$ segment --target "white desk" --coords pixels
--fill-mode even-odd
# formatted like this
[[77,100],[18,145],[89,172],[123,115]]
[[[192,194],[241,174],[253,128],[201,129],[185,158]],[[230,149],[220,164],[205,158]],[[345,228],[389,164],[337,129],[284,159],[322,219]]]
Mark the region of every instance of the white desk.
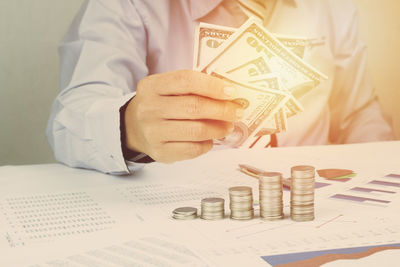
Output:
[[[298,255],[315,260],[319,252],[323,258],[339,250],[328,253],[318,251],[354,247],[358,248],[357,253],[365,251],[362,247],[391,245],[400,243],[400,198],[399,177],[383,177],[388,174],[400,174],[400,141],[391,142],[335,146],[281,148],[262,150],[234,150],[216,151],[194,160],[168,165],[154,163],[130,176],[119,177],[106,175],[93,171],[68,168],[60,164],[0,167],[0,266],[235,266],[269,266],[267,262],[283,263]],[[313,222],[297,223],[289,219],[289,192],[284,193],[286,219],[276,222],[266,222],[257,217],[249,221],[234,221],[227,218],[220,221],[206,221],[199,219],[188,221],[178,221],[171,219],[170,214],[174,208],[182,206],[194,206],[199,208],[201,198],[209,196],[221,196],[228,200],[228,187],[238,185],[248,185],[253,187],[254,198],[258,198],[257,181],[241,173],[236,169],[238,163],[248,163],[267,170],[283,172],[285,178],[289,176],[291,165],[310,164],[318,169],[331,168],[353,169],[358,175],[349,182],[327,181],[317,176],[317,181],[330,184],[316,190],[316,218]],[[400,258],[400,250],[390,249],[359,259],[356,264],[363,265],[396,266]],[[367,201],[363,202],[340,201],[331,197],[338,193],[380,200],[384,202]],[[366,193],[351,191],[353,187],[370,187],[391,193],[377,191]],[[347,266],[348,261],[336,261],[326,260],[328,266]],[[391,186],[371,184],[373,180],[389,182]],[[290,254],[280,258],[275,255]],[[226,204],[226,214],[230,207]],[[352,253],[348,248],[344,253]]]

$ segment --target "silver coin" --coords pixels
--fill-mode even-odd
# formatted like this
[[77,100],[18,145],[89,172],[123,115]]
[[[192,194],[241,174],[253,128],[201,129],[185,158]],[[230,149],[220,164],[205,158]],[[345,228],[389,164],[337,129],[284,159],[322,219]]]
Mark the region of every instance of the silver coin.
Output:
[[251,220],[255,217],[254,216],[244,217],[237,217],[231,216],[230,218],[234,220]]
[[311,213],[309,212],[313,213],[314,212],[314,208],[293,208],[292,210],[291,208],[291,213],[299,214],[300,213]]
[[271,210],[279,210],[283,209],[283,207],[282,203],[277,203],[279,204],[272,204],[274,205],[269,204],[265,204],[261,205],[259,209],[262,210],[266,210],[264,211]]
[[278,172],[264,172],[259,175],[259,182],[264,184],[265,183],[281,183],[282,179],[282,174]]
[[315,183],[315,178],[313,177],[311,178],[307,178],[299,179],[297,178],[291,179],[291,184],[295,186],[305,186]]
[[252,188],[247,186],[235,186],[237,187],[233,187],[229,188],[229,191],[230,195],[239,196],[247,196],[252,194]]
[[282,190],[282,184],[278,183],[274,184],[259,184],[259,189],[262,190]]
[[252,214],[254,214],[254,209],[250,209],[248,210],[231,210],[231,214],[234,214],[236,216],[248,216]]
[[197,214],[197,208],[191,207],[179,207],[181,208],[176,208],[173,212],[174,214],[191,215]]
[[205,206],[215,206],[224,205],[222,204],[226,201],[222,198],[204,198],[203,200],[202,198],[201,204]]
[[291,215],[291,219],[295,221],[301,222],[308,221],[312,221],[316,218],[313,216],[296,216]]
[[174,214],[172,217],[177,220],[192,220],[197,218],[197,215],[189,215],[181,216],[183,215]]
[[226,209],[223,207],[202,207],[201,211],[204,212],[204,211],[211,212],[222,212]]
[[263,216],[262,214],[261,219],[270,221],[281,220],[284,218],[284,215],[282,214],[274,216],[263,215],[265,216]]
[[231,210],[231,215],[237,217],[246,217],[254,215],[254,209],[250,209],[252,210]]
[[293,194],[292,196],[291,194],[291,199],[292,203],[294,201],[298,201],[302,202],[307,201],[314,201],[314,194],[307,194],[297,195]]
[[295,207],[299,209],[303,208],[304,209],[310,208],[314,208],[314,202],[313,202],[309,201],[311,202],[305,204],[299,203],[293,203],[292,201],[291,205],[292,203],[291,207]]
[[234,205],[230,205],[230,209],[233,210],[248,210],[253,208],[253,205],[250,204],[246,205],[236,205],[232,204]]
[[291,183],[290,185],[292,189],[292,187],[299,188],[306,188],[313,187],[315,184],[315,178],[314,180],[304,181],[294,179]]
[[284,216],[284,214],[282,212],[278,213],[280,212],[272,213],[268,213],[262,212],[264,213],[260,213],[260,217],[263,218],[274,218],[272,219],[283,218]]
[[224,214],[225,211],[224,210],[216,211],[212,211],[204,210],[201,213],[201,215],[203,215],[215,216],[219,215]]
[[268,218],[284,217],[284,216],[283,212],[275,212],[271,213],[265,212],[261,212],[260,215],[261,218],[270,217]]
[[281,203],[283,199],[283,194],[279,194],[281,195],[260,195],[259,202],[272,203]]
[[233,202],[242,202],[253,201],[253,195],[243,196],[237,196],[231,195],[230,197],[230,201]]
[[283,192],[281,191],[265,191],[267,190],[261,191],[260,189],[259,197],[261,198],[263,197],[268,198],[275,197],[273,198],[278,198],[282,196],[283,196]]
[[282,211],[278,211],[270,212],[261,211],[260,214],[261,217],[272,217],[283,216],[283,212]]
[[206,220],[219,220],[224,219],[225,216],[224,215],[214,216],[210,216],[204,215],[203,217],[203,215],[199,218]]
[[295,166],[291,168],[291,174],[292,178],[297,178],[299,179],[313,177],[315,176],[315,168],[312,166],[302,165],[298,165],[300,166]]
[[291,194],[301,195],[304,194],[313,194],[315,192],[314,188],[312,188],[305,190],[301,189],[293,188],[291,190]]

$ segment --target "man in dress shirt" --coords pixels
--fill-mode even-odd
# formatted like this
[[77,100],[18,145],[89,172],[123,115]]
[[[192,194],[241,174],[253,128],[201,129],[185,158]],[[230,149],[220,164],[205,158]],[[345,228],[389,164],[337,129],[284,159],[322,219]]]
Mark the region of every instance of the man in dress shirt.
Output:
[[[192,71],[194,29],[201,22],[238,27],[253,13],[260,16],[269,31],[284,34],[320,40],[307,48],[304,59],[330,78],[299,100],[306,110],[289,119],[289,131],[277,135],[278,146],[309,145],[321,145],[329,143],[350,143],[393,139],[392,130],[383,118],[367,72],[366,46],[359,38],[356,9],[350,0],[250,0],[246,1],[228,0],[165,0],[161,1],[127,0],[114,1],[102,0],[87,0],[77,15],[60,46],[61,63],[60,92],[54,103],[47,130],[48,139],[58,160],[70,166],[96,169],[106,173],[120,174],[129,173],[127,160],[139,162],[150,158],[160,162],[171,162],[194,158],[212,149],[212,140],[224,137],[232,131],[232,123],[243,117],[243,110],[230,100],[235,98],[236,89],[230,84],[205,74]],[[263,5],[264,10],[257,12],[248,1]],[[133,163],[131,170],[137,168],[141,163]]]

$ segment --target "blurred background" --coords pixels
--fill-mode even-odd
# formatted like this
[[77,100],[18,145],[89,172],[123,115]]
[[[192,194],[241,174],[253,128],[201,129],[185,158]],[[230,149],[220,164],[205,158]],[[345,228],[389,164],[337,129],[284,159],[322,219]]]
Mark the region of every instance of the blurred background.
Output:
[[[16,0],[8,1],[2,0],[0,4],[0,134],[0,165],[9,165],[47,163],[55,161],[51,150],[45,138],[45,129],[50,110],[51,104],[58,92],[58,59],[57,46],[81,4],[84,0]],[[359,7],[361,31],[369,49],[369,65],[385,115],[391,119],[398,140],[400,140],[400,41],[400,1],[394,0],[353,0]]]

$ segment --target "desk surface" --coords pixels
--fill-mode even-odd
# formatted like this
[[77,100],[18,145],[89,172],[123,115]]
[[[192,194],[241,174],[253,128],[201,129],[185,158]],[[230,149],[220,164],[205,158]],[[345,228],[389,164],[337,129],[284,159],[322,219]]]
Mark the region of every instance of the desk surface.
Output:
[[[49,266],[228,266],[262,266],[297,263],[302,260],[326,262],[327,266],[339,264],[331,255],[343,253],[353,256],[361,252],[359,262],[365,266],[378,262],[383,266],[391,266],[400,256],[400,228],[400,176],[387,174],[400,174],[400,142],[389,142],[333,146],[299,147],[258,150],[226,150],[212,152],[197,159],[168,165],[153,163],[129,176],[116,177],[88,170],[72,169],[59,164],[0,167],[0,252],[0,266]],[[171,212],[175,207],[190,206],[200,208],[200,200],[205,197],[218,196],[228,200],[228,188],[237,185],[253,186],[254,199],[258,198],[258,185],[256,180],[237,171],[237,163],[247,163],[266,170],[279,171],[288,178],[291,166],[302,164],[314,165],[317,169],[333,168],[351,169],[358,175],[347,182],[326,180],[317,176],[316,181],[327,185],[316,190],[316,219],[311,222],[298,223],[289,220],[289,192],[284,192],[285,216],[284,220],[273,222],[262,221],[259,217],[249,221],[234,221],[227,218],[220,221],[206,221],[199,219],[188,221],[176,221],[171,218]],[[350,200],[338,199],[332,196],[339,195],[353,196]],[[372,191],[354,191],[356,187],[375,189]]]

